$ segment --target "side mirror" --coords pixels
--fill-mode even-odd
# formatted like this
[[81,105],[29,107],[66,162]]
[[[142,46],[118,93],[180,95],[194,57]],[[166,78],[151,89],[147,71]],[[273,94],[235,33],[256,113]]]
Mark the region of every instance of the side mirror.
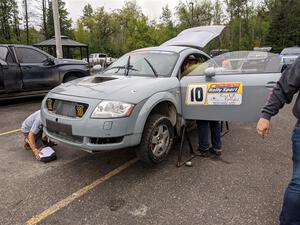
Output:
[[216,69],[214,67],[210,67],[206,69],[205,68],[204,74],[205,76],[210,78],[215,76],[216,74]]
[[55,65],[55,62],[53,58],[48,57],[44,62],[44,65]]

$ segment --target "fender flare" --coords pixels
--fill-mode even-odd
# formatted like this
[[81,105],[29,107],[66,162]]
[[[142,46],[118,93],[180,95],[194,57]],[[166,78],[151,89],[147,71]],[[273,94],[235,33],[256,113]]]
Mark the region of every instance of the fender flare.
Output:
[[68,70],[61,72],[60,77],[61,82],[63,82],[65,78],[66,75],[69,74],[75,73],[76,74],[80,74],[82,75],[77,77],[80,78],[86,76],[86,72],[83,70],[78,69],[74,69],[72,70]]
[[146,102],[143,106],[138,115],[137,120],[134,127],[134,133],[137,133],[142,134],[147,120],[152,111],[159,103],[166,102],[170,102],[175,106],[177,113],[181,111],[179,111],[180,107],[180,102],[177,102],[176,97],[172,94],[168,92],[160,92],[151,96]]

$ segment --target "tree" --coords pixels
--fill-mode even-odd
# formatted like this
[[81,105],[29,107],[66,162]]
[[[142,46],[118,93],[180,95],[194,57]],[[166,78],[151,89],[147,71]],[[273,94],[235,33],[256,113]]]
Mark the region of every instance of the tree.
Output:
[[43,18],[42,29],[45,37],[49,36],[47,34],[47,4],[46,0],[42,0],[42,20]]
[[[72,21],[69,17],[69,14],[66,8],[65,7],[65,2],[62,0],[58,0],[58,4],[60,19],[61,33],[62,35],[66,35],[72,38],[73,36],[72,29]],[[50,38],[54,36],[54,23],[53,19],[52,2],[53,1],[49,0],[47,12],[47,38]]]
[[155,42],[158,44],[160,44],[172,38],[176,35],[176,31],[172,18],[172,12],[168,5],[166,5],[166,6],[162,8],[162,14],[160,18],[160,23],[156,24],[154,22],[152,26],[156,29],[156,32],[154,33],[155,35]]
[[20,37],[20,30],[19,26],[20,24],[18,14],[18,6],[16,1],[14,0],[4,0],[0,1],[0,30],[1,28],[0,40],[3,44],[4,43],[18,42]]
[[220,0],[216,0],[214,5],[213,14],[213,24],[218,25],[223,24],[224,20],[224,16],[222,8],[222,4],[221,4]]
[[177,7],[176,8],[176,15],[178,16],[179,22],[178,26],[179,30],[182,30],[190,27],[199,26],[209,25],[212,23],[213,15],[213,5],[211,1],[209,0],[195,0],[190,4],[186,4],[181,1],[179,3]]
[[91,5],[89,4],[88,4],[84,7],[83,12],[83,18],[91,17],[93,14],[93,9]]
[[266,43],[273,46],[273,49],[277,52],[281,51],[282,49],[286,47],[300,44],[300,17],[299,19],[300,11],[300,2],[297,0],[276,0],[274,3],[273,12],[271,17],[271,21],[269,31],[266,39]]

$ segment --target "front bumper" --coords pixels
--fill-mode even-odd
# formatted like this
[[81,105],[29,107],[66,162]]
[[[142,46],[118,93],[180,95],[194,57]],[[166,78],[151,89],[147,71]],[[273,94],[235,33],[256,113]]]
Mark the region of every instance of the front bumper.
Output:
[[[130,117],[110,119],[95,119],[89,118],[93,111],[100,101],[95,99],[89,99],[70,96],[64,96],[52,93],[44,99],[41,109],[41,117],[45,134],[51,139],[91,152],[120,149],[138,145],[141,139],[142,133],[133,133],[135,123],[136,119],[135,118],[136,111],[135,109]],[[70,101],[86,103],[90,106],[82,118],[74,118],[58,115],[47,110],[45,102],[48,97]]]

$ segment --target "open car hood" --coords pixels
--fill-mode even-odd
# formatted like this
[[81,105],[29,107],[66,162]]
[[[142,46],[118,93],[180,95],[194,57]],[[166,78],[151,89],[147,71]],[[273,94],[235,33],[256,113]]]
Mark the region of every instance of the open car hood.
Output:
[[162,44],[162,46],[184,46],[196,48],[200,49],[203,48],[211,41],[215,38],[219,36],[225,27],[226,26],[219,25],[215,25],[217,26],[203,26],[187,29],[183,31],[176,37]]

